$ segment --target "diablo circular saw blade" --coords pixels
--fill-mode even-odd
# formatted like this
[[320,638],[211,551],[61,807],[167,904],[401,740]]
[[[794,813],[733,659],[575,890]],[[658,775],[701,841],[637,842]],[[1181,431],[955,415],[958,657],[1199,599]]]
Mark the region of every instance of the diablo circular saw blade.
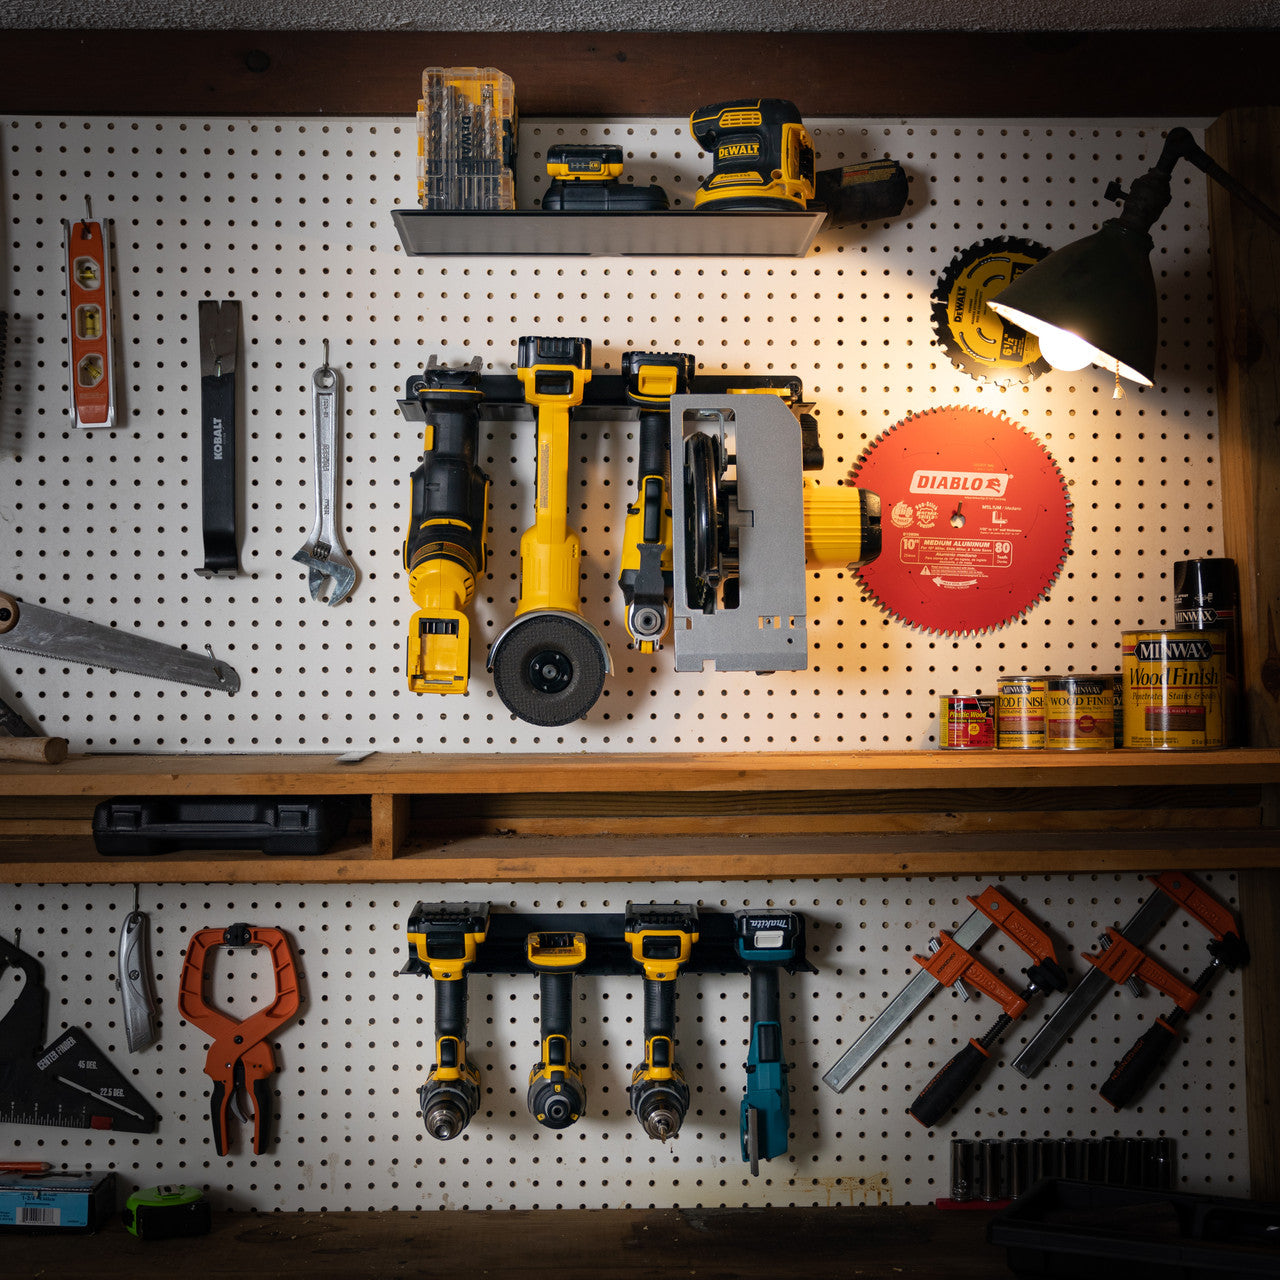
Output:
[[1036,337],[1008,322],[991,310],[986,303],[1051,251],[1043,245],[1023,238],[1002,237],[979,242],[961,251],[941,273],[932,295],[932,320],[936,338],[955,366],[978,380],[999,385],[1032,381],[1050,368],[1041,355]]
[[852,470],[853,482],[880,495],[882,511],[882,553],[855,573],[878,605],[896,619],[925,630],[953,635],[991,630],[1021,616],[1048,593],[1068,553],[1072,526],[1070,501],[1061,471],[1040,442],[1003,415],[968,407],[948,407],[912,414],[872,442]]

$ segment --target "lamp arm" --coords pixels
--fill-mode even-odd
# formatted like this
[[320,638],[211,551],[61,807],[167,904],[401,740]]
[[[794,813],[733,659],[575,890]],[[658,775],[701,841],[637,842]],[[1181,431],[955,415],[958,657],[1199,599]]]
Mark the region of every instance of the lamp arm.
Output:
[[1215,162],[1194,140],[1189,131],[1182,127],[1175,127],[1168,135],[1156,168],[1169,174],[1177,160],[1186,159],[1217,183],[1276,231],[1280,232],[1280,215],[1245,187],[1227,171]]

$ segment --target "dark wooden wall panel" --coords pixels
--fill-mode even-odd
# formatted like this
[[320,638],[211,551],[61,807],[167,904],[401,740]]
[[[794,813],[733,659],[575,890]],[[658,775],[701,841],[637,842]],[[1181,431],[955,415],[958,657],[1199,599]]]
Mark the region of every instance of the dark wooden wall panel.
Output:
[[1118,32],[1057,35],[958,33],[682,33],[479,34],[411,32],[59,31],[0,31],[0,110],[17,113],[304,115],[412,115],[424,65],[496,65],[514,77],[521,111],[526,115],[563,116],[612,114],[678,116],[709,102],[751,94],[793,99],[805,115],[996,117],[1216,116],[1231,107],[1279,101],[1280,32]]

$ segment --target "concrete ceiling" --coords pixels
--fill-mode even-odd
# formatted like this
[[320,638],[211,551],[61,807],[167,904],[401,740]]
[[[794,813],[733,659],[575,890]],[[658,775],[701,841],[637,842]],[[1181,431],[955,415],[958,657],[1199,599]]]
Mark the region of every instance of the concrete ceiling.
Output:
[[90,6],[79,0],[0,0],[0,28],[49,29],[61,28],[218,30],[503,31],[980,31],[1051,31],[1280,28],[1280,0],[1083,0],[968,0],[962,7],[953,0],[866,0],[859,6],[844,0],[808,0],[804,3],[778,3],[774,0],[719,0],[710,6],[685,0],[608,0],[587,0],[571,6],[540,0],[455,0],[447,5],[398,0],[226,0],[215,7],[192,0],[100,0]]

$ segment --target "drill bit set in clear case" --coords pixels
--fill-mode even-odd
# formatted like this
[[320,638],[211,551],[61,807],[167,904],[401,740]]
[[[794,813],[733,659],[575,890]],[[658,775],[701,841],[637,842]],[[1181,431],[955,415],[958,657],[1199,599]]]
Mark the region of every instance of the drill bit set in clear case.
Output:
[[418,191],[420,207],[430,211],[467,210],[515,210],[515,168],[517,113],[512,78],[493,68],[428,68],[423,72],[422,97],[418,105]]

